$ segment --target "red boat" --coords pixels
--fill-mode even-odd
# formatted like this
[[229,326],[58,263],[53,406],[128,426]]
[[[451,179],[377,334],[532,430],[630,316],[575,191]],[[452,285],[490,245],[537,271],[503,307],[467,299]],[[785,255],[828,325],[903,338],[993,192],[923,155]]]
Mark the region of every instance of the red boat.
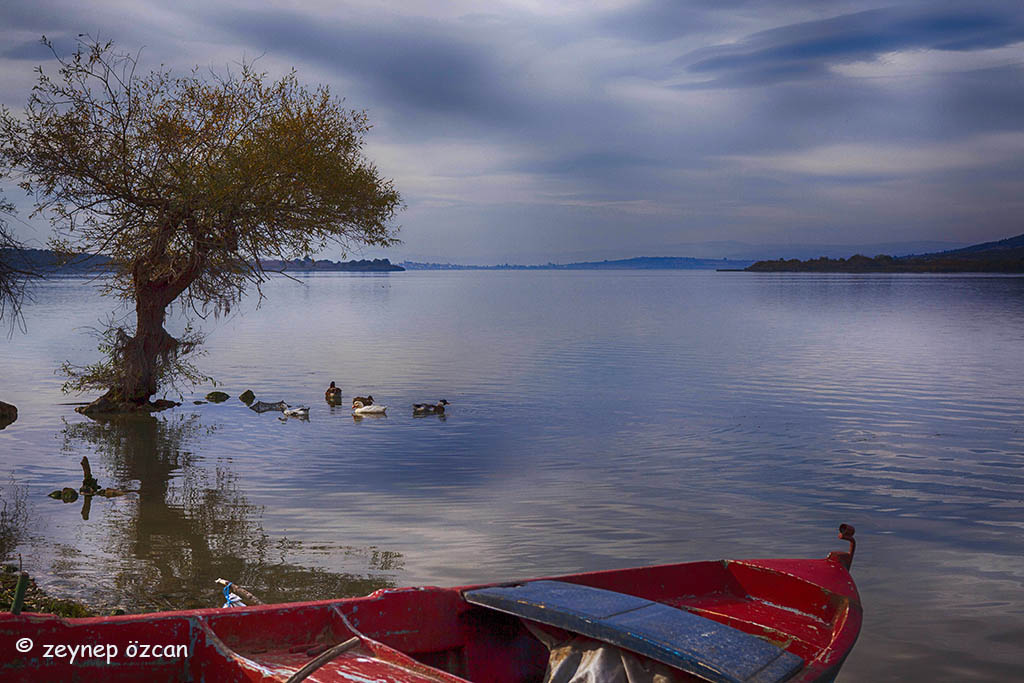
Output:
[[0,679],[7,681],[290,681],[403,682],[650,681],[832,681],[856,641],[862,621],[861,603],[849,570],[854,551],[853,528],[843,524],[840,536],[851,543],[849,552],[834,552],[824,559],[719,560],[587,573],[513,583],[451,588],[382,589],[364,598],[77,619],[35,614],[0,614]]

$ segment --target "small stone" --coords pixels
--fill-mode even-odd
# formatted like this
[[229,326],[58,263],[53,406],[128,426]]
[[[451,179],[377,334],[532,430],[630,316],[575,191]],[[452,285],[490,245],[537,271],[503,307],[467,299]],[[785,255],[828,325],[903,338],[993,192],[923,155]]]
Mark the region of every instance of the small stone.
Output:
[[75,502],[79,497],[78,493],[74,489],[69,487],[66,487],[61,490],[60,498],[63,502],[68,503]]
[[214,391],[207,394],[205,398],[209,401],[215,403],[220,403],[226,401],[231,397],[227,393],[219,391]]
[[201,405],[209,403],[206,401],[200,400],[196,400],[192,402],[196,405]]
[[248,407],[258,413],[273,411],[282,412],[288,408],[287,404],[283,401],[273,403],[258,401]]
[[251,390],[247,390],[239,396],[240,400],[247,405],[251,404],[255,399],[255,394]]

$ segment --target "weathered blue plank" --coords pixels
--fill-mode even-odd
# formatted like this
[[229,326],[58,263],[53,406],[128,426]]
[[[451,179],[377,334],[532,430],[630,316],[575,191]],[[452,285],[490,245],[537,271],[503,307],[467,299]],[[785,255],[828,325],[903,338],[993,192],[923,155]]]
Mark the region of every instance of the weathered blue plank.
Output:
[[787,680],[804,666],[801,658],[759,638],[703,617],[659,603],[616,592],[557,581],[536,581],[514,586],[484,588],[465,592],[464,597],[469,602],[577,633],[624,648],[709,680],[721,683],[776,683]]

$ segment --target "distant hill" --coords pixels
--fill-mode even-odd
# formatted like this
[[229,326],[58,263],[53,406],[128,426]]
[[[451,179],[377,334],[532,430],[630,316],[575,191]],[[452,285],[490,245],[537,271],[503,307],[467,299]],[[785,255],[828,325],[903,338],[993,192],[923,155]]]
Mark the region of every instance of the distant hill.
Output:
[[988,242],[957,249],[927,254],[919,256],[914,255],[910,257],[919,258],[958,258],[977,255],[988,255],[985,257],[997,257],[1001,254],[1010,258],[1019,257],[1024,253],[1024,234],[997,241]]
[[580,262],[561,264],[524,265],[506,264],[489,266],[428,263],[406,261],[401,264],[408,270],[628,270],[702,269],[706,270],[723,268],[742,269],[751,264],[753,260],[706,259],[683,257],[637,257],[626,259]]
[[1024,234],[1010,238],[946,251],[897,257],[882,255],[872,257],[856,255],[846,259],[833,259],[825,257],[803,261],[792,259],[788,260],[758,261],[744,270],[751,272],[932,272],[942,273],[965,272],[1000,273],[1024,273]]

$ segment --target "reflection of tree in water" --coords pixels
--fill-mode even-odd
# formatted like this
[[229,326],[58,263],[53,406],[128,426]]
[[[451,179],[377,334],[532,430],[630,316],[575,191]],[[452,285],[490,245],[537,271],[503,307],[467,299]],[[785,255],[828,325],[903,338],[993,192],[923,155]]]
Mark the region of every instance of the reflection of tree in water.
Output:
[[262,507],[251,504],[239,487],[237,475],[221,464],[210,470],[199,465],[199,459],[187,448],[210,431],[194,416],[168,419],[140,416],[68,424],[63,431],[64,450],[77,454],[87,449],[95,453],[118,478],[117,485],[131,488],[128,482],[139,481],[138,497],[133,506],[122,505],[106,517],[111,531],[110,550],[118,559],[111,575],[118,597],[141,609],[207,607],[216,604],[218,589],[214,579],[224,577],[244,585],[267,602],[310,600],[362,594],[394,584],[384,573],[401,570],[401,555],[369,548],[338,548],[331,553],[334,564],[340,555],[365,567],[365,574],[338,573],[319,568],[305,568],[287,560],[304,549],[300,541],[273,540],[262,527]]
[[0,562],[6,560],[13,552],[17,546],[25,540],[28,534],[29,514],[25,487],[18,485],[12,474],[9,481],[6,485],[0,486]]

